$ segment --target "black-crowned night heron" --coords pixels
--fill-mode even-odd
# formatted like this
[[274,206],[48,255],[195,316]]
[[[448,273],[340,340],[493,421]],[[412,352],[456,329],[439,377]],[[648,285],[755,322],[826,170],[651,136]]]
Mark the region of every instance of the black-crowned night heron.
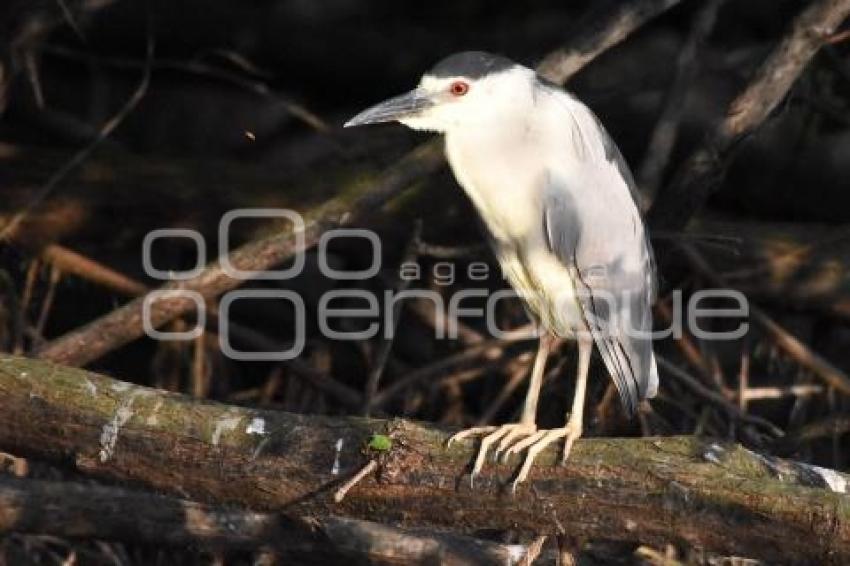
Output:
[[[632,415],[641,399],[654,396],[659,381],[651,341],[651,307],[655,291],[654,262],[644,223],[641,218],[634,181],[620,151],[592,111],[573,96],[538,77],[534,71],[505,58],[482,52],[465,52],[449,56],[424,75],[416,89],[379,104],[355,116],[345,126],[397,121],[415,129],[445,133],[446,153],[455,176],[479,212],[506,277],[525,302],[529,313],[543,332],[519,423],[471,428],[452,436],[452,441],[477,434],[485,434],[472,471],[472,478],[481,470],[488,450],[495,445],[495,456],[527,451],[523,464],[514,481],[514,487],[526,478],[537,454],[553,441],[564,438],[563,460],[567,458],[574,441],[582,435],[582,417],[588,369],[594,341],[617,388],[626,411]],[[536,409],[547,357],[555,337],[572,337],[578,340],[578,370],[572,409],[563,429],[537,430]]]

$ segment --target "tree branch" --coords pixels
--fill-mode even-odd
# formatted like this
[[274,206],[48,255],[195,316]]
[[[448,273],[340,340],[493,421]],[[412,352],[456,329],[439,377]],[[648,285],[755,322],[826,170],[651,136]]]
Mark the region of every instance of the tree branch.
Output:
[[603,14],[593,11],[586,17],[582,18],[576,27],[577,33],[571,37],[569,43],[547,55],[538,67],[538,71],[541,75],[554,82],[563,85],[590,62],[602,53],[621,42],[639,28],[657,16],[678,4],[682,0],[637,0],[629,2],[613,2],[614,8]]
[[[507,484],[519,461],[487,465],[472,490],[461,477],[474,452],[468,441],[446,450],[447,434],[440,429],[407,421],[303,416],[195,401],[180,395],[127,384],[89,372],[11,356],[0,360],[0,449],[74,461],[79,469],[107,478],[132,481],[163,491],[206,501],[314,517],[342,516],[410,526],[448,527],[462,533],[483,529],[514,529],[540,534],[564,532],[579,537],[652,543],[685,542],[716,551],[752,555],[768,560],[850,561],[850,499],[831,490],[846,490],[848,476],[806,465],[764,457],[734,445],[723,445],[686,437],[634,439],[593,439],[578,442],[566,468],[551,465],[559,459],[557,446],[541,456],[528,481],[512,496]],[[341,503],[334,503],[334,491],[370,459],[378,459],[378,471],[352,488]],[[366,448],[368,440],[375,432],[391,437],[393,446],[385,453]]]
[[818,0],[805,9],[795,20],[790,31],[764,62],[752,80],[728,107],[725,118],[709,136],[701,147],[682,165],[671,183],[660,191],[657,199],[649,213],[650,224],[653,229],[676,230],[683,228],[689,220],[702,206],[712,192],[720,186],[730,153],[738,142],[755,131],[768,117],[786,96],[791,87],[813,57],[850,12],[850,0]]
[[672,83],[666,94],[661,111],[649,139],[644,157],[637,171],[636,177],[647,202],[651,202],[660,184],[671,157],[679,133],[679,129],[685,110],[687,97],[700,66],[700,52],[705,41],[714,28],[718,13],[725,0],[708,0],[694,16],[688,36],[681,47],[676,63],[676,72]]
[[[443,162],[442,153],[438,145],[429,142],[410,152],[395,168],[388,171],[373,185],[364,190],[360,187],[355,187],[308,212],[304,216],[305,225],[302,242],[298,242],[290,228],[272,236],[249,242],[230,253],[228,257],[233,268],[242,271],[262,271],[270,269],[314,245],[324,231],[352,222],[360,216],[376,209],[411,185],[414,180],[439,168]],[[69,365],[84,365],[121,346],[142,336],[144,332],[143,315],[144,297],[140,297],[84,326],[56,339],[37,352],[38,357]],[[206,267],[202,273],[192,279],[165,284],[159,291],[195,291],[208,301],[242,284],[243,280],[230,277],[217,260]],[[149,320],[152,327],[157,328],[196,309],[195,302],[184,295],[162,297],[151,305]]]

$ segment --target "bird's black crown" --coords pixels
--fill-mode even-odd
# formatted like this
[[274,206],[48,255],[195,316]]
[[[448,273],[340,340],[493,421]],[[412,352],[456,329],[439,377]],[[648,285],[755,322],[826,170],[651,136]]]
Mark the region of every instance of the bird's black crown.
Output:
[[516,65],[513,61],[503,56],[481,51],[468,51],[454,54],[442,60],[431,69],[428,75],[439,78],[461,76],[473,79],[479,79],[487,75],[505,70]]

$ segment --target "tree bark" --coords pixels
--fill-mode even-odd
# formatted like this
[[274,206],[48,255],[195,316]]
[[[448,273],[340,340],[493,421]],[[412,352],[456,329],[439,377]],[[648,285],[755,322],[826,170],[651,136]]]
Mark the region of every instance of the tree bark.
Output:
[[208,505],[164,495],[95,484],[0,478],[0,533],[26,533],[71,538],[117,540],[130,543],[141,543],[179,547],[198,546],[207,548],[268,550],[288,561],[321,565],[352,559],[356,564],[389,565],[400,564],[462,566],[502,564],[517,564],[526,551],[525,545],[504,545],[450,533],[410,531],[365,521],[340,517],[315,517],[299,519],[276,513],[266,513]]
[[[206,502],[236,504],[257,510],[282,511],[291,516],[327,517],[334,515],[409,526],[446,527],[465,534],[483,529],[512,529],[533,533],[566,533],[580,538],[637,541],[654,544],[687,543],[715,551],[786,562],[845,563],[850,559],[850,498],[845,494],[848,477],[836,472],[758,455],[741,447],[688,437],[629,439],[595,439],[578,441],[566,467],[553,466],[560,456],[557,446],[541,455],[528,480],[512,495],[508,481],[519,462],[515,457],[504,464],[488,464],[472,489],[463,474],[475,451],[472,441],[445,448],[447,433],[434,427],[402,420],[387,421],[350,417],[302,416],[191,400],[187,397],[128,384],[85,371],[22,358],[0,358],[0,449],[74,462],[79,469],[102,477],[127,481]],[[339,487],[372,459],[378,469],[351,488],[339,504],[333,498]],[[389,450],[381,451],[367,447],[372,434],[388,435],[393,441]]]
[[621,42],[644,24],[678,4],[682,0],[637,0],[630,2],[621,2],[604,14],[592,13],[582,19],[575,29],[577,33],[571,37],[567,45],[548,54],[538,67],[538,71],[541,75],[554,82],[563,85],[574,75],[601,53]]

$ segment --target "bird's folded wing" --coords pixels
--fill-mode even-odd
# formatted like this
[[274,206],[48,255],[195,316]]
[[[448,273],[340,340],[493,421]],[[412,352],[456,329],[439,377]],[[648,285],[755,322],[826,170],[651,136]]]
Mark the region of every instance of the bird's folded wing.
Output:
[[651,307],[654,297],[654,267],[645,229],[630,191],[629,182],[617,169],[623,164],[589,164],[585,167],[573,168],[571,178],[550,173],[546,177],[546,186],[542,192],[544,233],[549,249],[571,273],[575,287],[574,291],[585,322],[618,389],[625,409],[631,414],[641,399],[653,396],[657,387],[657,375],[651,340]]

